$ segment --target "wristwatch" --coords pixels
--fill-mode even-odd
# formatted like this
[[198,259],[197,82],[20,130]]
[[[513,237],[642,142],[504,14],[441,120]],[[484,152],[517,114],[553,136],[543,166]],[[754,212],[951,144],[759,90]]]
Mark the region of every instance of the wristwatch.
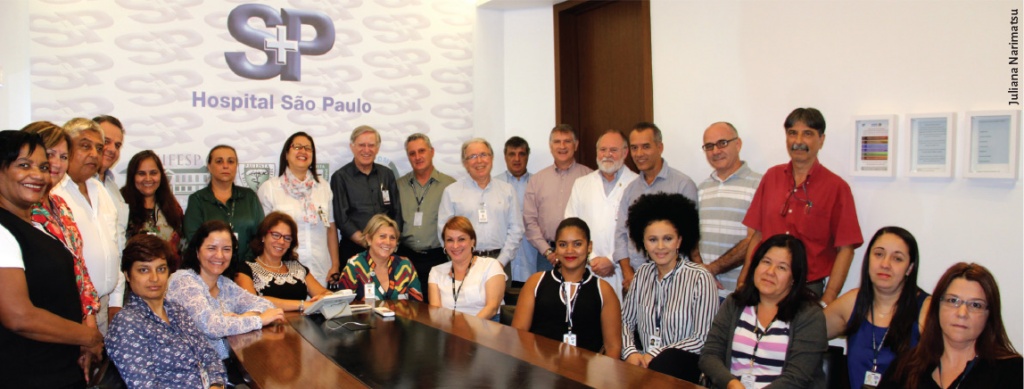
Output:
[[553,248],[549,248],[544,252],[544,256],[546,257],[553,253],[554,253],[555,250]]

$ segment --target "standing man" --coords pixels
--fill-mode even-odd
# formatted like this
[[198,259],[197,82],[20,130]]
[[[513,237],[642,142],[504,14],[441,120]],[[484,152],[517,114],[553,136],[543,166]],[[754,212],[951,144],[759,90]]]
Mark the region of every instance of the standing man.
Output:
[[743,222],[749,229],[750,243],[740,281],[748,270],[753,253],[759,244],[773,235],[785,233],[799,238],[806,247],[808,264],[807,287],[816,293],[824,304],[831,303],[839,294],[845,281],[855,251],[863,242],[852,193],[847,183],[818,162],[817,155],[825,140],[825,118],[816,108],[798,108],[791,112],[784,122],[787,148],[791,161],[771,168],[765,173]]
[[353,154],[353,161],[345,165],[332,174],[330,184],[333,194],[333,207],[334,217],[342,236],[339,245],[339,259],[346,261],[366,248],[362,231],[372,216],[382,213],[395,220],[402,229],[403,223],[397,183],[391,170],[374,162],[379,151],[381,141],[379,133],[370,126],[363,125],[355,128],[350,137],[350,147]]
[[576,180],[564,213],[565,218],[578,217],[586,222],[590,228],[593,247],[588,263],[593,273],[604,279],[613,287],[621,303],[622,300],[622,271],[620,265],[614,260],[615,222],[625,188],[639,176],[624,166],[629,152],[629,142],[619,130],[608,130],[597,140],[597,158],[598,170]]
[[[125,131],[120,120],[110,115],[101,115],[92,119],[104,133],[104,145],[97,177],[117,206],[119,227],[126,229],[129,215],[129,209],[116,182],[113,169],[119,159],[125,136]],[[119,247],[124,247],[126,237],[118,236]]]
[[537,271],[551,270],[558,259],[555,253],[555,233],[559,223],[563,220],[573,185],[577,179],[593,171],[589,168],[575,162],[574,156],[578,146],[578,141],[572,127],[566,124],[560,124],[552,129],[549,135],[549,147],[555,163],[543,169],[530,178],[523,202],[523,215],[526,240],[543,255],[537,263]]
[[722,299],[735,290],[742,265],[746,256],[749,243],[747,229],[742,223],[762,177],[760,173],[753,172],[740,157],[742,142],[734,126],[726,122],[717,122],[709,126],[704,132],[702,148],[709,163],[714,170],[698,187],[701,240],[699,244],[699,255],[694,258],[696,262],[702,262],[712,275],[715,275],[719,285],[718,296]]
[[[505,182],[512,186],[515,191],[517,201],[522,205],[528,183],[532,175],[527,169],[528,162],[531,151],[528,142],[519,136],[514,136],[506,140],[503,151],[507,171],[494,176],[495,180]],[[526,280],[536,271],[538,252],[529,242],[524,234],[511,265],[509,282],[506,289],[521,287]],[[506,303],[515,304],[515,301]]]
[[499,180],[492,180],[490,175],[493,165],[493,150],[488,142],[481,138],[475,138],[463,143],[461,157],[470,178],[459,180],[445,189],[438,212],[438,233],[443,232],[443,226],[452,216],[464,216],[471,221],[477,236],[474,255],[495,258],[505,267],[506,277],[511,272],[510,265],[520,244],[523,234],[521,207],[512,186]]
[[[646,262],[646,257],[634,247],[629,238],[626,224],[628,209],[641,195],[660,192],[681,194],[696,203],[698,198],[696,185],[691,178],[679,171],[668,166],[662,157],[664,148],[661,130],[654,123],[642,122],[635,125],[629,136],[629,149],[634,162],[640,172],[640,179],[634,180],[625,190],[619,208],[616,223],[615,253],[613,258],[617,258],[623,273],[623,290],[627,290],[634,276],[634,269]],[[695,253],[684,253],[692,258]]]
[[73,152],[68,164],[67,175],[58,183],[54,184],[53,193],[65,199],[71,210],[82,237],[82,251],[87,269],[100,300],[100,309],[96,316],[100,331],[105,334],[110,320],[123,304],[123,295],[115,292],[115,288],[124,282],[123,274],[120,270],[121,253],[118,242],[123,239],[125,230],[118,227],[118,213],[116,204],[100,181],[96,177],[104,148],[104,133],[96,123],[87,118],[77,118],[69,121],[64,127],[71,137]]
[[398,188],[404,220],[408,221],[401,232],[399,254],[410,259],[421,280],[428,276],[431,268],[446,261],[438,228],[439,223],[438,211],[444,190],[455,181],[453,178],[436,170],[433,165],[434,149],[427,134],[416,133],[409,136],[404,144],[412,171],[398,179]]

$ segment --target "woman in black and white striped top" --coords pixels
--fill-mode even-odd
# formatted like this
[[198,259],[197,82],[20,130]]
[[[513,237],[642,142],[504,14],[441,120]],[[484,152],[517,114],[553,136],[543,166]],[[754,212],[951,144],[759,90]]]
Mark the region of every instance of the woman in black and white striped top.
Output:
[[639,268],[625,298],[622,322],[623,359],[630,363],[694,382],[700,377],[697,362],[718,307],[716,284],[713,276],[702,266],[683,258],[684,253],[691,253],[700,239],[698,214],[694,202],[678,194],[657,193],[642,196],[629,208],[627,224],[631,240],[650,260]]

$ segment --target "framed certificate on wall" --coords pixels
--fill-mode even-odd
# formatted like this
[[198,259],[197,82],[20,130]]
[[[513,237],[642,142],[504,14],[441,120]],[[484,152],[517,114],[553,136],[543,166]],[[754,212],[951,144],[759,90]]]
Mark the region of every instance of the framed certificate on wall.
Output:
[[954,155],[956,134],[955,129],[955,113],[939,113],[937,114],[915,114],[907,115],[905,140],[907,138],[909,159],[906,170],[909,177],[952,177],[955,161]]
[[1020,111],[976,111],[967,113],[966,124],[968,131],[967,149],[965,151],[967,158],[963,166],[963,176],[970,178],[982,178],[1015,179],[1017,175],[1017,169],[1019,153],[1018,142],[1020,119]]
[[896,151],[896,115],[873,115],[869,116],[856,116],[853,121],[855,138],[853,175],[862,176],[892,177],[895,171]]

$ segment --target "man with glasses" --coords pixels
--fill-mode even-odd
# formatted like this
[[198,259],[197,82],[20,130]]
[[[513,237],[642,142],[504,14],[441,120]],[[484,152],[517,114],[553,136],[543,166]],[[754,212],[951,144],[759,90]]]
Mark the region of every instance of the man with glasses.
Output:
[[[516,197],[521,205],[523,202],[528,184],[533,174],[528,171],[528,164],[530,153],[530,146],[526,140],[518,136],[512,136],[505,143],[503,152],[507,170],[494,176],[495,180],[505,182],[512,186],[516,193]],[[536,270],[539,253],[528,240],[524,232],[523,238],[510,265],[510,277],[506,286],[506,290],[512,293],[512,288],[521,286]],[[507,304],[515,305],[516,301],[506,301]]]
[[498,180],[493,180],[491,176],[494,154],[490,144],[482,138],[475,138],[463,143],[461,153],[463,164],[469,174],[469,178],[459,180],[445,188],[438,212],[438,233],[443,243],[443,226],[452,216],[463,216],[470,220],[477,235],[474,255],[498,259],[505,268],[506,276],[510,274],[510,264],[516,253],[523,235],[523,221],[521,211],[521,206],[511,185]]
[[837,298],[845,282],[855,249],[864,243],[850,187],[844,180],[820,164],[816,158],[825,140],[825,118],[816,108],[797,108],[789,114],[784,123],[787,151],[791,159],[789,163],[774,166],[766,172],[755,194],[743,222],[748,228],[749,243],[743,270],[739,279],[740,285],[750,266],[753,253],[761,242],[776,234],[788,234],[799,238],[806,247],[808,264],[807,287],[819,296],[823,305],[827,305]]
[[53,185],[52,193],[64,199],[70,208],[82,238],[82,254],[90,277],[100,300],[100,311],[95,315],[100,332],[106,334],[107,325],[123,304],[123,274],[120,270],[121,251],[118,243],[123,241],[125,230],[120,226],[117,205],[97,177],[97,173],[101,165],[105,136],[99,125],[90,119],[76,118],[65,124],[64,128],[70,134],[73,150],[64,179]]
[[554,244],[556,229],[564,217],[565,211],[573,185],[577,179],[591,172],[590,168],[575,162],[575,154],[579,143],[573,128],[566,124],[560,124],[552,129],[549,135],[549,147],[555,163],[535,174],[529,181],[523,202],[523,215],[526,239],[543,255],[537,263],[536,271],[546,271],[552,269],[557,260]]
[[698,185],[699,210],[701,238],[699,246],[699,254],[693,259],[699,263],[703,263],[719,283],[719,297],[723,299],[735,290],[738,277],[747,252],[748,240],[748,230],[742,223],[755,192],[759,185],[762,175],[751,170],[746,163],[740,159],[742,143],[734,126],[727,122],[717,122],[709,126],[704,132],[702,149],[710,166],[714,169],[708,178]]
[[622,293],[622,271],[620,265],[614,261],[615,224],[613,222],[617,216],[625,188],[639,176],[624,165],[629,153],[628,139],[619,131],[612,129],[601,135],[597,141],[597,161],[598,170],[577,179],[573,185],[570,197],[564,213],[565,218],[578,217],[586,222],[590,228],[593,245],[592,253],[588,258],[588,264],[592,272],[609,283],[615,291],[620,302],[624,301]]
[[[618,260],[623,273],[623,291],[628,290],[634,275],[634,270],[647,261],[647,257],[635,248],[629,239],[626,223],[628,209],[641,195],[660,192],[681,194],[696,203],[698,199],[697,187],[691,178],[679,171],[668,166],[662,157],[664,147],[661,130],[653,123],[642,122],[635,125],[629,134],[629,152],[641,176],[632,182],[625,190],[618,211],[616,225],[614,258]],[[691,257],[695,257],[696,250],[692,253],[682,253]]]
[[331,175],[330,184],[333,194],[333,206],[334,218],[342,237],[339,243],[339,259],[343,262],[366,249],[362,231],[371,217],[377,214],[384,214],[397,222],[400,229],[404,226],[397,183],[392,171],[388,167],[374,163],[380,148],[381,140],[378,131],[369,126],[363,125],[356,128],[350,136],[350,146],[354,159]]

